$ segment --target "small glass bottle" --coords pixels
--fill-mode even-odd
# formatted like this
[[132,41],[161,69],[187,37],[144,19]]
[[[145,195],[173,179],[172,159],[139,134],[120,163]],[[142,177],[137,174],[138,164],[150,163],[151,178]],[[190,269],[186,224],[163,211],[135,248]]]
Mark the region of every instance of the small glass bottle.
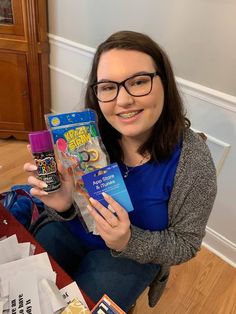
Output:
[[34,157],[35,162],[37,169],[38,178],[43,181],[48,185],[43,191],[50,192],[54,192],[60,188],[60,181],[54,152],[53,145],[51,138],[50,131],[46,130],[38,131],[29,133],[29,139],[32,153]]

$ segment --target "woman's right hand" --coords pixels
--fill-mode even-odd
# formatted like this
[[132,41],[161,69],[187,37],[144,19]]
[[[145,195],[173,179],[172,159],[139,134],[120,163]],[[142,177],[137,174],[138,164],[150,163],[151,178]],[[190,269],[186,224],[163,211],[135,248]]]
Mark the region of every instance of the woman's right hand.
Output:
[[37,178],[36,177],[36,172],[37,168],[34,164],[30,163],[24,163],[24,170],[30,174],[28,178],[28,183],[33,186],[30,191],[31,195],[36,197],[40,199],[43,203],[49,207],[54,209],[59,212],[65,211],[71,207],[73,198],[72,197],[74,189],[74,183],[73,178],[69,171],[63,167],[62,163],[59,160],[58,164],[58,171],[60,176],[61,186],[57,191],[50,193],[45,192],[43,189],[45,187],[45,183]]

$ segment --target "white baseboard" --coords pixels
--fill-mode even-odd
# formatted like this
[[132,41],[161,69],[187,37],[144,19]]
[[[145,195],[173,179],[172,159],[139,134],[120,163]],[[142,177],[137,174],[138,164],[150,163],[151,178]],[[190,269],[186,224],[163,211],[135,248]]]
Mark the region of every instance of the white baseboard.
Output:
[[224,237],[213,230],[207,226],[206,230],[206,234],[203,241],[202,245],[219,257],[226,262],[235,268],[236,268],[236,245]]

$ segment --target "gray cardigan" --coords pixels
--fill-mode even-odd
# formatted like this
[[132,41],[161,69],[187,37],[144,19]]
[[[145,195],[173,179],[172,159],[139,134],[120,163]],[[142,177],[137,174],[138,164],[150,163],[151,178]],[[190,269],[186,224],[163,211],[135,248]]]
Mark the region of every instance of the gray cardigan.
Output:
[[[131,225],[131,238],[126,248],[122,252],[110,251],[114,257],[123,257],[131,259],[141,263],[153,263],[161,265],[161,269],[157,276],[151,284],[149,291],[149,305],[152,307],[156,305],[165,287],[169,274],[170,266],[179,264],[187,261],[195,256],[201,245],[202,240],[205,234],[205,229],[216,195],[216,172],[210,152],[206,144],[202,138],[191,130],[187,129],[184,134],[183,141],[183,145],[175,177],[173,189],[170,198],[168,206],[168,213],[169,219],[168,228],[162,231],[153,231],[143,230],[135,226]],[[76,215],[73,212],[67,219],[63,218],[53,210],[47,209],[49,216],[47,220],[70,220]]]
[[149,304],[151,307],[155,306],[161,295],[168,279],[170,266],[179,264],[187,261],[195,256],[201,245],[202,240],[205,234],[205,229],[215,198],[217,189],[216,184],[216,172],[210,152],[205,142],[199,135],[189,129],[184,132],[183,146],[175,177],[174,184],[168,206],[168,211],[169,221],[168,228],[162,231],[146,231],[132,225],[132,236],[125,250],[120,253],[112,251],[113,256],[126,257],[134,260],[140,263],[156,263],[162,265],[161,270],[150,286],[149,293]]

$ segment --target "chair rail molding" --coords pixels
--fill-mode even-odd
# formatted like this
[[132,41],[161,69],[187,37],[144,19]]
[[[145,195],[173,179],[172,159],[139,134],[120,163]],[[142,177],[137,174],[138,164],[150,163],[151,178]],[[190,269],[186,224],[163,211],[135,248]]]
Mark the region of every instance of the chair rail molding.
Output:
[[[76,80],[84,84],[87,80],[85,78],[88,74],[89,68],[85,69],[88,71],[78,71],[83,64],[87,65],[91,65],[92,60],[96,49],[73,41],[67,39],[50,33],[48,35],[51,48],[51,56],[50,69],[57,72]],[[211,103],[215,105],[231,111],[236,112],[236,97],[207,87],[187,80],[181,78],[176,76],[176,80],[178,85],[183,93],[205,101]],[[63,64],[65,67],[64,69]]]
[[184,79],[176,76],[176,80],[178,84],[183,92],[185,94],[198,98],[207,102],[213,103],[213,104],[236,113],[236,97],[207,87],[190,81]]

